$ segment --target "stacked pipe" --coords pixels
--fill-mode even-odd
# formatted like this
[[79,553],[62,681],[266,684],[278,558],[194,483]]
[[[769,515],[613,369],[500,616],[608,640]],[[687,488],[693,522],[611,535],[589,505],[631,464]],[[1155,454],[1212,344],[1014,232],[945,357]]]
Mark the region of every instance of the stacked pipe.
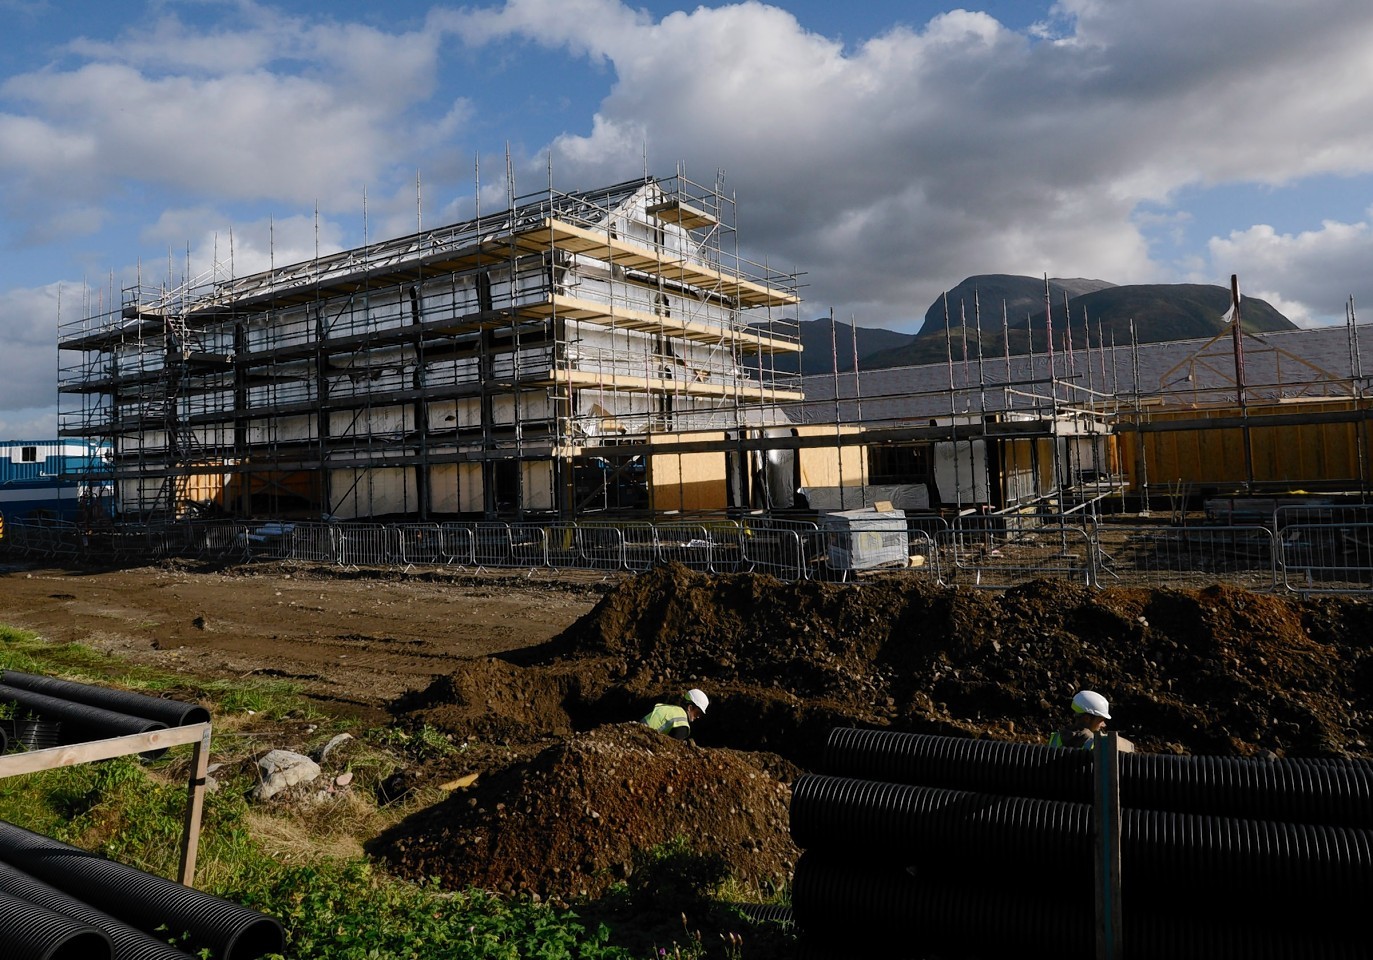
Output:
[[91,909],[118,919],[120,923],[150,934],[163,928],[184,937],[191,951],[208,949],[216,960],[246,960],[284,951],[284,933],[277,920],[241,905],[144,872],[0,820],[0,862],[86,904]]
[[[0,895],[18,899],[66,918],[73,924],[83,924],[104,933],[110,946],[104,955],[112,955],[122,960],[188,960],[189,955],[95,908],[78,898],[25,873],[6,863],[0,861]],[[0,906],[0,916],[5,910]]]
[[4,893],[0,893],[0,917],[4,918],[6,930],[6,960],[108,960],[113,956],[111,942],[108,936],[92,926]]
[[[792,838],[805,851],[796,868],[793,890],[794,918],[813,948],[851,956],[857,930],[864,950],[881,949],[889,956],[976,956],[999,952],[1091,957],[1095,938],[1092,754],[1086,751],[841,728],[830,733],[823,774],[802,776],[794,786],[791,813]],[[1283,958],[1365,956],[1367,940],[1356,919],[1373,881],[1373,814],[1367,802],[1373,780],[1370,764],[1171,757],[1121,754],[1124,950],[1133,956]]]
[[[68,744],[149,732],[175,726],[206,722],[210,719],[209,711],[200,705],[162,699],[141,694],[8,670],[0,671],[0,702],[11,702],[26,710],[61,723],[61,743]],[[156,759],[166,749],[153,749],[141,755],[148,759]]]
[[[144,872],[0,820],[0,957],[11,958],[112,958],[116,960],[183,960],[206,949],[217,960],[248,960],[284,951],[284,932],[277,920],[235,903]],[[64,743],[75,743],[210,721],[210,713],[202,706],[12,671],[0,671],[0,702],[11,701],[43,716],[61,719]],[[177,936],[186,951],[172,947],[158,936]],[[142,755],[153,758],[166,751],[157,749]]]

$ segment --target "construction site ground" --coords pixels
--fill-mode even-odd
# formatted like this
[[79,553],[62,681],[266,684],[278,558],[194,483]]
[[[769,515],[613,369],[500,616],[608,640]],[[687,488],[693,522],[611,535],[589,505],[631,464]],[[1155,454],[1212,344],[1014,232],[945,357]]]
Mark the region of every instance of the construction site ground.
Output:
[[[1110,697],[1117,728],[1145,751],[1250,756],[1373,757],[1373,609],[1365,598],[1267,596],[1220,584],[1200,590],[1093,589],[1041,580],[1004,592],[947,589],[899,575],[874,575],[853,583],[784,583],[760,574],[710,577],[670,565],[637,576],[513,571],[370,572],[269,564],[216,568],[171,564],[112,570],[56,569],[10,562],[0,574],[0,622],[186,674],[190,692],[199,678],[273,677],[290,679],[325,709],[353,718],[359,726],[425,724],[452,736],[456,751],[405,772],[406,785],[464,783],[374,840],[368,850],[400,875],[569,902],[599,895],[634,871],[636,853],[684,836],[695,849],[719,855],[740,884],[765,893],[785,885],[798,853],[787,832],[790,784],[801,771],[820,769],[826,736],[835,726],[875,726],[907,731],[1044,742],[1076,689],[1089,686]],[[694,685],[708,690],[713,702],[692,743],[679,743],[635,723],[654,703]]]

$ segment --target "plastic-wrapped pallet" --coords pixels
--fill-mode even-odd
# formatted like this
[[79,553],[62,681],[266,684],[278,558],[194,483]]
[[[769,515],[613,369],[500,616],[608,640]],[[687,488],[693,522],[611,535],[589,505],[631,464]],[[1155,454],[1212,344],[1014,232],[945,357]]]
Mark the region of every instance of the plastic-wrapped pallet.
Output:
[[908,563],[908,543],[907,520],[904,511],[892,510],[859,509],[825,514],[819,518],[819,524],[826,537],[828,566],[836,570],[861,570],[892,564],[904,566]]

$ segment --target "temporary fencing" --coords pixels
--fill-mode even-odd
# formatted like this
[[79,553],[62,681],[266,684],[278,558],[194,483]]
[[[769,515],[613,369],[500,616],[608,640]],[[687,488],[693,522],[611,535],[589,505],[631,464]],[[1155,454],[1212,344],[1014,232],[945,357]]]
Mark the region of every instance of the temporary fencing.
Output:
[[[1225,582],[1258,592],[1373,593],[1373,508],[1281,508],[1262,523],[1182,523],[1112,522],[1079,514],[969,512],[950,521],[930,514],[907,517],[904,530],[856,533],[806,520],[772,516],[668,518],[658,521],[494,521],[384,524],[365,522],[198,520],[89,529],[68,523],[9,520],[3,545],[11,554],[41,559],[139,562],[172,557],[227,561],[268,560],[359,567],[448,566],[495,569],[554,569],[637,572],[671,562],[705,573],[763,572],[784,581],[849,579],[870,572],[899,574],[943,585],[1003,589],[1035,579],[1054,579],[1093,587],[1128,586],[1190,588]],[[858,536],[881,539],[875,554],[857,541]]]
[[1269,592],[1276,589],[1279,550],[1273,531],[1263,526],[1230,525],[1222,526],[1112,526],[1095,530],[1094,575],[1100,585],[1145,582],[1152,586],[1193,588],[1221,581],[1238,585],[1257,592]]
[[935,541],[942,574],[948,581],[962,585],[1003,588],[1034,578],[1059,578],[1086,584],[1093,583],[1094,548],[1089,527],[1061,524],[1040,524],[1030,527],[1014,519],[1008,527],[1006,519],[977,517],[938,534]]

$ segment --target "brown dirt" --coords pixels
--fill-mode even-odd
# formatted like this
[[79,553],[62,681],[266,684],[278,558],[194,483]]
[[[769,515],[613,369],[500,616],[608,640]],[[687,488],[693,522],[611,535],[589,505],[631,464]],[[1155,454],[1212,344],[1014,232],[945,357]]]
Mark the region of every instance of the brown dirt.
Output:
[[303,690],[334,708],[383,719],[387,702],[451,669],[454,658],[480,657],[526,647],[553,637],[593,605],[610,585],[600,575],[588,577],[430,571],[408,575],[269,564],[215,570],[179,562],[147,567],[93,571],[18,565],[0,567],[0,623],[31,629],[56,642],[78,642],[134,661],[203,676],[275,676],[295,681]]
[[[1373,606],[1359,598],[1298,599],[1260,595],[1224,586],[1198,591],[1116,589],[1100,591],[1041,581],[1008,592],[945,591],[897,577],[875,576],[854,584],[785,584],[756,574],[709,578],[674,566],[611,581],[520,574],[343,576],[334,571],[266,566],[205,572],[177,566],[94,573],[18,569],[0,576],[0,621],[199,675],[293,676],[311,694],[367,716],[451,733],[459,752],[410,774],[412,781],[437,784],[475,773],[478,781],[399,825],[372,846],[400,874],[557,897],[595,896],[630,870],[634,852],[685,834],[702,851],[720,853],[741,882],[763,886],[785,880],[797,853],[787,833],[788,785],[800,770],[818,768],[829,729],[849,725],[1043,742],[1074,690],[1087,685],[1108,694],[1120,729],[1145,750],[1225,755],[1373,756]],[[713,708],[697,729],[698,746],[677,743],[631,723],[656,700],[694,684],[709,690]]]

